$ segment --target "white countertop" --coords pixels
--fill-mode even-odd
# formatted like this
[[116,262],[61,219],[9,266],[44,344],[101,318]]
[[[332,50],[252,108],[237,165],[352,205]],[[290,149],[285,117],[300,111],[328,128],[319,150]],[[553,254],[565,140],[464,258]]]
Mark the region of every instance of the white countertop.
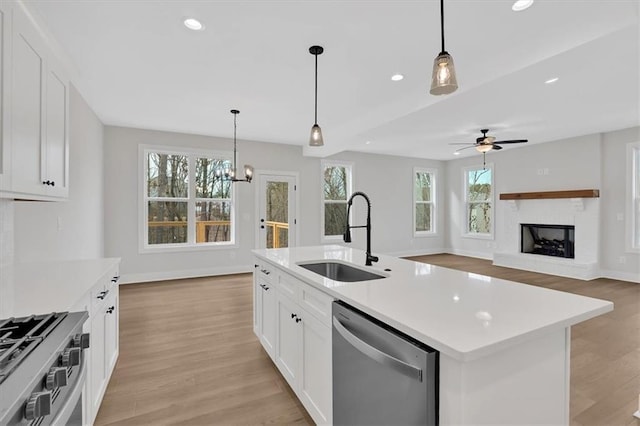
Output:
[[66,311],[72,308],[103,275],[120,262],[120,258],[103,258],[98,259],[15,264],[0,269],[0,318],[16,317],[53,312]]
[[[462,361],[470,361],[559,328],[565,328],[613,310],[612,302],[572,294],[417,262],[380,255],[380,260],[371,267],[364,266],[365,255],[363,251],[336,245],[323,246],[254,250],[256,256],[284,269],[301,280],[369,314],[449,356]],[[333,281],[300,267],[297,263],[325,259],[344,261],[360,268],[387,275],[384,279],[347,283]],[[383,272],[386,267],[391,272]]]

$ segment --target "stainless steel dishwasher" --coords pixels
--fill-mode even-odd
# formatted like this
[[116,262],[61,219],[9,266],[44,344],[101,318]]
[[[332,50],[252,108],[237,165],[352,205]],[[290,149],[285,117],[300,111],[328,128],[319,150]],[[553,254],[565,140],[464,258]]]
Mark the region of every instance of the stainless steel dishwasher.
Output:
[[333,425],[438,425],[438,370],[439,352],[405,335],[341,301],[333,302],[332,314],[333,396]]

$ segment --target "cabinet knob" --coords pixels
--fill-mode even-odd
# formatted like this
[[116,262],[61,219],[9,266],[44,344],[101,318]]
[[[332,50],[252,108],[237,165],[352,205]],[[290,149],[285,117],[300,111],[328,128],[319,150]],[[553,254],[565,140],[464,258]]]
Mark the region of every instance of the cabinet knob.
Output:
[[25,420],[34,420],[37,418],[45,416],[51,413],[51,392],[38,392],[31,395],[25,407]]
[[51,181],[50,185],[53,186],[55,186],[55,181]]
[[54,388],[62,387],[67,385],[67,367],[56,367],[51,369],[47,375],[46,379],[45,384],[46,389],[51,390],[56,389]]
[[89,348],[90,344],[90,337],[89,333],[81,333],[83,334],[78,334],[74,336],[74,346],[81,348],[79,349],[84,349]]
[[296,317],[297,317],[297,315],[293,313],[291,315],[292,320],[293,319]]
[[75,366],[80,364],[80,360],[81,350],[78,346],[73,348],[69,348],[65,350],[62,356],[62,366],[66,367],[70,367]]

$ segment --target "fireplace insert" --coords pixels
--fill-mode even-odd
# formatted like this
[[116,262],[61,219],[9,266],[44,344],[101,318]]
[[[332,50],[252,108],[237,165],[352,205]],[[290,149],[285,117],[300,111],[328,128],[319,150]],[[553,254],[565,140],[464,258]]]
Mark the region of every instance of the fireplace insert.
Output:
[[575,226],[571,225],[526,224],[521,224],[521,252],[535,254],[567,258],[574,258],[575,234]]

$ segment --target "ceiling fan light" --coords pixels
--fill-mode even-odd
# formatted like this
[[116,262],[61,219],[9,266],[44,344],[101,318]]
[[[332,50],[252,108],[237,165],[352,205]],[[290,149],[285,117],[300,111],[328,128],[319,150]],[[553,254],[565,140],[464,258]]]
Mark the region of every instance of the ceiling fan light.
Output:
[[434,62],[430,93],[433,95],[444,95],[452,93],[458,88],[457,79],[453,59],[449,53],[443,50],[435,59]]
[[485,143],[487,144],[480,144],[475,147],[478,152],[485,153],[492,150],[493,149],[493,145],[489,143]]
[[312,127],[310,136],[309,145],[315,147],[324,145],[322,133],[320,126],[316,123]]

